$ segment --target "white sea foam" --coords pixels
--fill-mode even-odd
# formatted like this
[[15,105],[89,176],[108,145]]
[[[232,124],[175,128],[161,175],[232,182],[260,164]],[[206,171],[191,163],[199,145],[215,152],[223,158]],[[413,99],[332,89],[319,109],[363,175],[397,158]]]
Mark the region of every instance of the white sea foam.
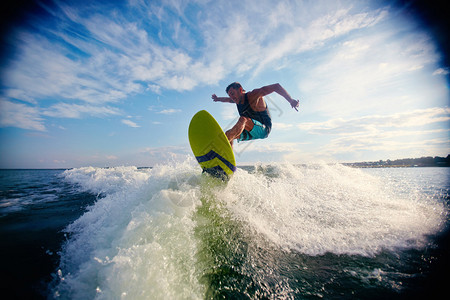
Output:
[[[142,299],[202,299],[206,289],[198,279],[198,237],[195,233],[196,227],[195,212],[202,205],[201,199],[205,190],[204,179],[196,162],[191,160],[184,163],[165,166],[157,166],[152,169],[138,169],[134,167],[107,168],[83,168],[66,171],[64,177],[84,190],[101,195],[94,205],[81,217],[67,228],[69,238],[61,254],[61,266],[57,274],[60,279],[54,291],[55,296],[74,299],[115,299],[119,298]],[[284,251],[295,251],[310,255],[320,255],[326,253],[371,256],[385,249],[395,251],[400,248],[419,247],[426,241],[425,236],[439,230],[444,218],[444,209],[442,205],[428,199],[421,193],[400,193],[377,177],[371,176],[360,170],[348,168],[340,165],[313,165],[307,166],[276,165],[257,167],[255,171],[238,170],[226,186],[210,187],[209,193],[216,195],[212,199],[221,203],[233,218],[246,225],[242,227],[258,240],[268,242]]]
[[[123,297],[134,299],[168,299],[193,297],[201,299],[202,288],[193,274],[195,259],[195,243],[193,232],[194,223],[190,217],[198,199],[198,185],[188,184],[191,177],[199,176],[199,170],[191,162],[181,166],[159,166],[152,169],[140,169],[129,167],[103,169],[97,168],[83,168],[67,171],[65,175],[68,180],[78,184],[84,190],[105,194],[85,214],[67,228],[71,236],[64,248],[61,259],[60,282],[53,294],[58,297],[76,299],[111,299]],[[182,204],[172,201],[177,195],[181,195]]]
[[227,193],[218,195],[234,213],[236,217],[247,222],[258,233],[285,249],[293,250],[312,255],[319,255],[329,252],[337,254],[353,254],[369,256],[379,253],[382,249],[393,250],[403,248],[423,246],[426,241],[425,236],[438,230],[444,221],[444,209],[442,203],[431,201],[423,194],[415,192],[405,183],[408,190],[407,194],[399,182],[396,188],[389,187],[386,181],[369,175],[361,170],[338,165],[329,165],[323,164],[300,167],[288,165],[278,165],[271,171],[276,176],[266,177],[267,167],[259,167],[260,172],[249,173],[240,169],[228,186]]

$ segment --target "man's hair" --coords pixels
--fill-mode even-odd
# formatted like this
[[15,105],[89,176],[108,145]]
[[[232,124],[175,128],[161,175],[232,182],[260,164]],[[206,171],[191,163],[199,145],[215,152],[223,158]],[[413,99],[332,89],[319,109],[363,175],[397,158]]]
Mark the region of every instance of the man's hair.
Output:
[[226,93],[228,94],[228,92],[231,88],[236,89],[242,88],[241,84],[237,82],[234,82],[230,84],[226,89]]

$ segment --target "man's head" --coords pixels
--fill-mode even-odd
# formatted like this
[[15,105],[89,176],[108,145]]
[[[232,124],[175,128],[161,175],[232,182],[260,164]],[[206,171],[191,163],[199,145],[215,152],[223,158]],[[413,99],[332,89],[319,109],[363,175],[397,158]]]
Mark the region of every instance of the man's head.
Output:
[[237,103],[241,102],[245,93],[245,92],[240,83],[236,82],[232,83],[226,88],[226,91],[230,98],[236,103]]
[[241,84],[237,82],[234,82],[230,84],[226,89],[226,93],[228,94],[229,90],[233,88],[233,89],[240,90],[238,89],[242,88]]

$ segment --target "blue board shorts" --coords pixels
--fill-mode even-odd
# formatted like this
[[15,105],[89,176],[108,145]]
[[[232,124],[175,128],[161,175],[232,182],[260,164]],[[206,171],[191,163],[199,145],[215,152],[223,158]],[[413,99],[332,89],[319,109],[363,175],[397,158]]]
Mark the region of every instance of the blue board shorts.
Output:
[[238,142],[256,139],[263,139],[267,137],[269,133],[267,129],[267,127],[257,120],[251,119],[253,121],[254,125],[252,130],[250,131],[244,130],[241,134],[237,140]]

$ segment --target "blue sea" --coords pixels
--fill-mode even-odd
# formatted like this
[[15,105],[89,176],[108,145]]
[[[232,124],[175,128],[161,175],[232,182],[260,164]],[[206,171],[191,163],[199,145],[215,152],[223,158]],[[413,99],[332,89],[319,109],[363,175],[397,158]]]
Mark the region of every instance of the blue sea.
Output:
[[359,169],[336,164],[261,164],[239,168],[227,184],[203,174],[194,160],[181,163],[159,165],[149,168],[126,167],[100,168],[89,167],[66,170],[0,170],[0,196],[1,290],[3,299],[409,299],[430,298],[448,290],[450,168],[405,168]]

